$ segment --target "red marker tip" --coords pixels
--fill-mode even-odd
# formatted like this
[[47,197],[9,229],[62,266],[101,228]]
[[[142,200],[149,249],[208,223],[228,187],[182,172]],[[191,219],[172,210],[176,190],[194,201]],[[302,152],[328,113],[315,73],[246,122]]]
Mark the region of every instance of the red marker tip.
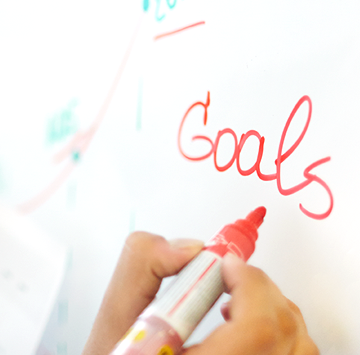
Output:
[[249,222],[253,223],[256,227],[257,228],[261,225],[266,214],[266,208],[262,206],[261,206],[250,212],[246,218]]

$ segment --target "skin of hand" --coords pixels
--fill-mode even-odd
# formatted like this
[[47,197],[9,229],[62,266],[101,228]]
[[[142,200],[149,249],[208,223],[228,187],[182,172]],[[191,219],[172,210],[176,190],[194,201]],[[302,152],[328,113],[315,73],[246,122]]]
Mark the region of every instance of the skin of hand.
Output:
[[[183,355],[317,355],[320,352],[308,334],[304,320],[298,307],[284,296],[278,288],[264,272],[255,267],[248,265],[234,255],[228,255],[224,258],[222,274],[225,286],[232,297],[229,303],[223,305],[222,313],[226,321],[213,332],[201,343],[184,350]],[[81,355],[108,355],[136,319],[154,298],[164,277],[175,275],[193,258],[201,251],[203,245],[201,241],[190,239],[179,239],[168,242],[162,237],[144,232],[135,232],[128,237],[101,305],[88,340]]]

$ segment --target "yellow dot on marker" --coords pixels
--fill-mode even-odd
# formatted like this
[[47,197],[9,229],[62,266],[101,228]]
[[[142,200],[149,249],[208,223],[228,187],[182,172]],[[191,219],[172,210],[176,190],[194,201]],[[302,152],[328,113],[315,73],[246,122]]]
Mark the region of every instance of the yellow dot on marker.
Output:
[[138,335],[137,333],[133,340],[134,343],[139,342],[144,339],[146,335],[146,331],[144,330],[142,330],[138,332]]
[[167,345],[163,345],[165,346],[162,346],[157,354],[158,355],[174,355],[174,353],[171,347]]

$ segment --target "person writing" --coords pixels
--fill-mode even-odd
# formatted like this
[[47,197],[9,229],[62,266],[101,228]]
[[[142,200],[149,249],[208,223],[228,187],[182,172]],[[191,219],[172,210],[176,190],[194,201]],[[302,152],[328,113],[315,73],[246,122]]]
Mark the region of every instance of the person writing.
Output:
[[[184,349],[183,355],[319,355],[319,350],[309,335],[300,310],[293,302],[286,298],[268,276],[261,270],[245,263],[235,256],[227,255],[223,262],[222,275],[225,286],[232,299],[222,306],[222,314],[226,322],[213,331],[202,343]],[[176,274],[202,250],[203,242],[191,239],[180,239],[169,241],[162,237],[144,232],[134,232],[128,237],[101,305],[82,355],[108,355],[142,312],[155,297],[163,278]]]

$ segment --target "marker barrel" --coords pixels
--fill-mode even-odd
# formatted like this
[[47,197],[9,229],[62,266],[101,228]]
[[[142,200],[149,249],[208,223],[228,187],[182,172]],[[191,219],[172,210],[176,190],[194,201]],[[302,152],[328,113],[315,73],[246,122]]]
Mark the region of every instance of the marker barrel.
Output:
[[257,237],[257,228],[261,223],[265,214],[265,209],[261,207],[249,214],[245,220],[239,220],[224,227],[209,241],[205,247],[177,276],[173,282],[162,295],[154,300],[138,319],[128,333],[119,343],[111,355],[178,355],[181,351],[182,345],[188,338],[199,323],[224,291],[224,286],[221,273],[222,258],[229,252],[234,254],[246,261],[250,257],[254,250]]

